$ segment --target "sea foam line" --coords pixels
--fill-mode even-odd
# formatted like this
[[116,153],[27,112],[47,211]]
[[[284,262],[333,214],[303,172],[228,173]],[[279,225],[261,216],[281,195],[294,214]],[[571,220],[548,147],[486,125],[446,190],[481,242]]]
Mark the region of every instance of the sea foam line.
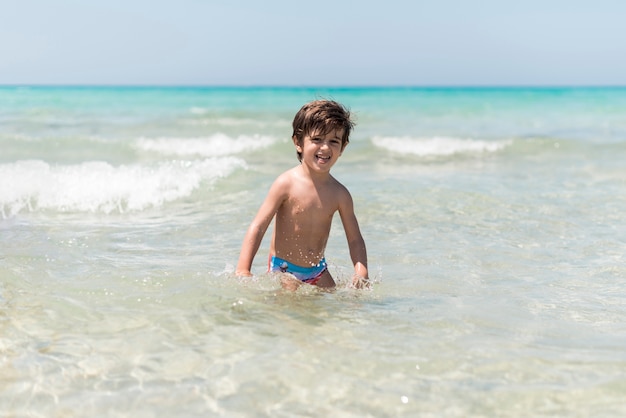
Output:
[[489,141],[448,137],[440,137],[420,138],[419,137],[376,137],[372,138],[372,143],[376,146],[394,152],[399,153],[416,155],[422,157],[429,157],[448,156],[458,154],[489,153],[500,151],[513,144],[512,140]]
[[225,156],[268,147],[275,143],[276,139],[269,136],[255,135],[243,135],[233,138],[221,133],[218,133],[208,137],[192,138],[140,138],[135,142],[134,147],[139,150],[144,151],[154,152],[165,155],[190,156],[194,155],[206,157]]

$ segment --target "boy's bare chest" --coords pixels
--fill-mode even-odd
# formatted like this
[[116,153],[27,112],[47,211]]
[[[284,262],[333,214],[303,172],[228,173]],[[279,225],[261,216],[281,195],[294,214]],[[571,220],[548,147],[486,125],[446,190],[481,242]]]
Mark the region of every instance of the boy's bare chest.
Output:
[[286,203],[286,205],[293,216],[331,216],[338,209],[338,198],[331,193],[295,193],[290,196]]

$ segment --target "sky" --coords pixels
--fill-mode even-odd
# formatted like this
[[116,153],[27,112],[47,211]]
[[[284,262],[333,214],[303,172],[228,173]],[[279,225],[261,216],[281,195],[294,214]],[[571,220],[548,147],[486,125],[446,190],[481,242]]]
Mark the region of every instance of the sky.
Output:
[[626,85],[626,0],[378,0],[318,0],[314,1],[272,0],[0,0],[0,85],[105,85],[358,86],[613,85]]

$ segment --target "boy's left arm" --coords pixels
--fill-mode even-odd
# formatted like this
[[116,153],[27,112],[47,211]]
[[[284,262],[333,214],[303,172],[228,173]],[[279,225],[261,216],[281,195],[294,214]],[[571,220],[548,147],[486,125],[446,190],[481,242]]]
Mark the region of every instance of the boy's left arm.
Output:
[[349,193],[346,193],[346,197],[341,202],[339,210],[342,222],[348,243],[350,254],[354,268],[353,285],[358,288],[369,286],[369,281],[366,245],[362,236],[356,216],[354,212],[352,199]]

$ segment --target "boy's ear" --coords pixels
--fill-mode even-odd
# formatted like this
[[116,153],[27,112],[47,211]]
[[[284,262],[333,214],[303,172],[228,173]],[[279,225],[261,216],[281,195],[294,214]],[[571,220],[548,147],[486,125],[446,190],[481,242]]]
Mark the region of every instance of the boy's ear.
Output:
[[297,140],[296,136],[292,136],[292,140],[298,152],[302,152],[302,148],[298,143],[298,138]]

